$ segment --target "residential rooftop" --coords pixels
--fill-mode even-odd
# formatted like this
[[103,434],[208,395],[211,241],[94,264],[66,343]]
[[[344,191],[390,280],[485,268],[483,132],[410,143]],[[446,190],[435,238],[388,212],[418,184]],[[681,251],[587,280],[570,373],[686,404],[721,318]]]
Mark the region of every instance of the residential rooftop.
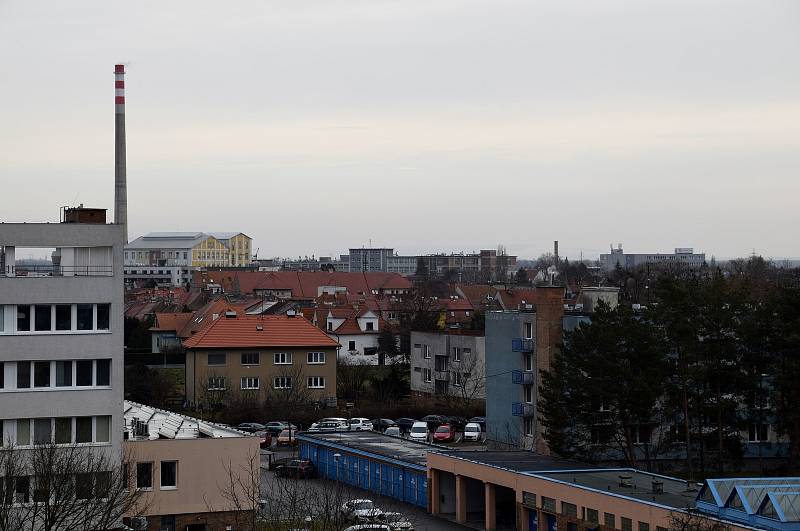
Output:
[[184,341],[185,347],[190,349],[295,347],[311,347],[334,348],[339,346],[338,342],[332,339],[302,316],[278,315],[240,315],[233,311],[227,311],[206,324],[194,335]]
[[445,452],[449,447],[414,441],[371,431],[355,431],[353,432],[304,432],[298,435],[298,439],[318,440],[327,443],[337,444],[350,449],[370,453],[424,467],[427,465],[427,452]]
[[210,422],[126,400],[124,404],[124,411],[125,429],[128,440],[188,439],[211,438],[248,437],[250,434],[223,425]]

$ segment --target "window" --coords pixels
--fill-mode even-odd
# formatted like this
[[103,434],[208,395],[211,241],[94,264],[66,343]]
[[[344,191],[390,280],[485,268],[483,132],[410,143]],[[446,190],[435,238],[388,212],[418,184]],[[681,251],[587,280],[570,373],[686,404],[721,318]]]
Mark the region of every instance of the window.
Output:
[[556,510],[556,500],[549,497],[543,496],[541,497],[542,503],[542,510],[555,514]]
[[95,497],[99,499],[106,499],[108,496],[110,491],[112,479],[112,475],[110,471],[105,471],[96,473],[95,478]]
[[274,380],[274,389],[291,389],[291,377],[281,376],[283,377],[276,377]]
[[638,524],[638,530],[641,531],[649,531],[650,528],[649,523],[647,523],[639,521]]
[[51,305],[35,305],[35,331],[49,331],[52,329],[51,316]]
[[75,475],[75,495],[77,499],[85,500],[92,498],[93,482],[92,474],[88,473],[81,473]]
[[93,364],[92,360],[76,360],[76,386],[91,386],[93,383]]
[[161,461],[161,472],[160,485],[162,489],[167,488],[177,488],[177,461]]
[[226,364],[226,353],[218,353],[214,354],[210,353],[207,356],[207,363],[209,366],[214,365],[218,366]]
[[241,365],[258,365],[260,361],[260,356],[258,352],[242,352],[241,355]]
[[[4,331],[4,314],[5,312],[4,307],[1,303],[0,306],[0,332]],[[2,484],[0,484],[0,489],[2,488]]]
[[259,377],[241,377],[241,390],[255,390],[259,389]]
[[[4,389],[4,363],[0,361],[0,389]],[[2,319],[2,316],[0,316],[0,319]],[[1,305],[0,308],[2,307]]]
[[634,426],[632,435],[634,444],[647,444],[650,442],[651,432],[650,426],[644,425],[638,425]]
[[577,518],[577,506],[574,504],[562,501],[561,503],[562,509],[562,515],[570,517]]
[[49,361],[38,361],[34,363],[34,387],[50,387],[50,365],[51,365]]
[[464,348],[463,347],[462,352],[465,356],[467,356],[471,354],[471,348]]
[[96,330],[110,330],[110,304],[97,304],[97,323]]
[[454,371],[453,374],[452,382],[454,386],[459,387],[462,385],[462,375],[460,372]]
[[67,387],[72,386],[72,369],[73,361],[56,361],[56,387]]
[[87,416],[85,417],[75,417],[76,431],[76,443],[92,443],[92,416]]
[[221,391],[226,389],[225,382],[225,378],[220,376],[215,376],[213,377],[209,377],[208,382],[208,390]]
[[534,386],[532,385],[524,385],[523,388],[524,399],[526,403],[532,404],[534,401],[534,394],[533,390]]
[[604,520],[605,526],[612,528],[616,528],[616,521],[615,516],[613,513],[609,513],[605,512],[604,515]]
[[31,323],[31,306],[27,305],[17,305],[17,331],[30,331]]
[[355,351],[356,351],[356,342],[354,341],[349,341],[348,346],[348,350],[352,352]]
[[586,514],[586,519],[588,522],[595,523],[599,523],[599,514],[597,510],[595,509],[589,508],[585,508]]
[[749,442],[764,442],[768,441],[768,424],[754,424],[749,426]]
[[526,417],[524,420],[524,432],[526,436],[533,436],[534,434],[534,421],[533,417]]
[[325,364],[325,352],[309,352],[307,356],[307,364]]
[[95,442],[101,443],[104,442],[110,442],[110,432],[111,416],[96,416],[95,419]]
[[292,353],[283,352],[279,352],[274,354],[274,364],[292,364]]
[[459,362],[461,361],[461,348],[459,347],[453,347],[453,357],[454,361]]
[[16,444],[20,446],[26,446],[31,444],[30,429],[30,419],[17,419],[16,424]]
[[17,503],[28,503],[30,500],[30,476],[17,476],[15,480],[14,497],[14,501]]
[[532,339],[533,337],[533,323],[531,322],[527,322],[524,324],[525,334],[525,339]]
[[430,359],[431,357],[429,346],[425,344],[424,346],[423,344],[423,357],[426,359]]
[[55,444],[68,444],[72,443],[72,418],[70,417],[55,418]]
[[327,324],[327,330],[329,331],[333,331],[333,323],[332,321],[328,321]]
[[93,330],[93,304],[77,304],[77,330]]
[[366,321],[366,331],[374,331],[374,324],[372,321],[368,321],[367,323]]
[[95,385],[100,386],[110,386],[110,381],[111,359],[97,359],[96,362],[96,381]]
[[67,331],[72,329],[72,305],[56,305],[56,330],[63,331]]
[[632,531],[632,522],[631,518],[621,517],[621,527],[622,531]]
[[323,377],[313,376],[315,377],[308,377],[307,382],[307,387],[309,388],[320,389],[325,388],[325,378]]
[[30,388],[31,384],[30,380],[31,378],[31,362],[27,361],[16,361],[17,371],[17,388]]
[[137,463],[136,468],[136,479],[137,489],[152,489],[152,474],[153,462],[147,462],[145,463]]
[[50,418],[38,418],[34,420],[34,444],[50,444],[52,441],[52,423]]
[[426,382],[431,382],[432,380],[432,372],[430,368],[423,368],[423,380]]
[[533,355],[529,354],[525,354],[525,370],[528,371],[533,371]]

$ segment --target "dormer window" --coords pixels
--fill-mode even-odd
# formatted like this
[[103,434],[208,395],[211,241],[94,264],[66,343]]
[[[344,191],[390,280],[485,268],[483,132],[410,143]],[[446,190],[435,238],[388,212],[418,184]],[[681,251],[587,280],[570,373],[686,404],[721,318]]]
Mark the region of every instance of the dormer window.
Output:
[[370,321],[366,323],[366,330],[369,331],[373,331],[374,329],[374,323]]
[[327,324],[327,330],[329,331],[333,331],[333,323],[330,321],[328,321]]

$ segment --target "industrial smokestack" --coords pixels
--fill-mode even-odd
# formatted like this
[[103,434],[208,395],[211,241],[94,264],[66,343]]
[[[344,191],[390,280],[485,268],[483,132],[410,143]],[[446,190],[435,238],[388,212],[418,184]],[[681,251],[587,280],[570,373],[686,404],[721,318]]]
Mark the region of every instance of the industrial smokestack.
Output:
[[554,243],[554,252],[555,262],[558,266],[559,261],[559,257],[558,240],[555,240]]
[[126,154],[125,111],[124,81],[125,67],[121,64],[117,64],[114,71],[115,77],[115,189],[114,222],[123,226],[124,242],[128,243],[127,213]]

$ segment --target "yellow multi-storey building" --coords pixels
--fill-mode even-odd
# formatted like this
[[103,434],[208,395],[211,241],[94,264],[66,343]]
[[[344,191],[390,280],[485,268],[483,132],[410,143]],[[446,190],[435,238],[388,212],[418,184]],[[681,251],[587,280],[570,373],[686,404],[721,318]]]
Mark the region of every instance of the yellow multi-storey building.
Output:
[[223,233],[213,232],[209,234],[215,238],[227,248],[230,252],[230,266],[240,267],[250,265],[252,261],[252,239],[248,236],[242,233],[231,232]]

